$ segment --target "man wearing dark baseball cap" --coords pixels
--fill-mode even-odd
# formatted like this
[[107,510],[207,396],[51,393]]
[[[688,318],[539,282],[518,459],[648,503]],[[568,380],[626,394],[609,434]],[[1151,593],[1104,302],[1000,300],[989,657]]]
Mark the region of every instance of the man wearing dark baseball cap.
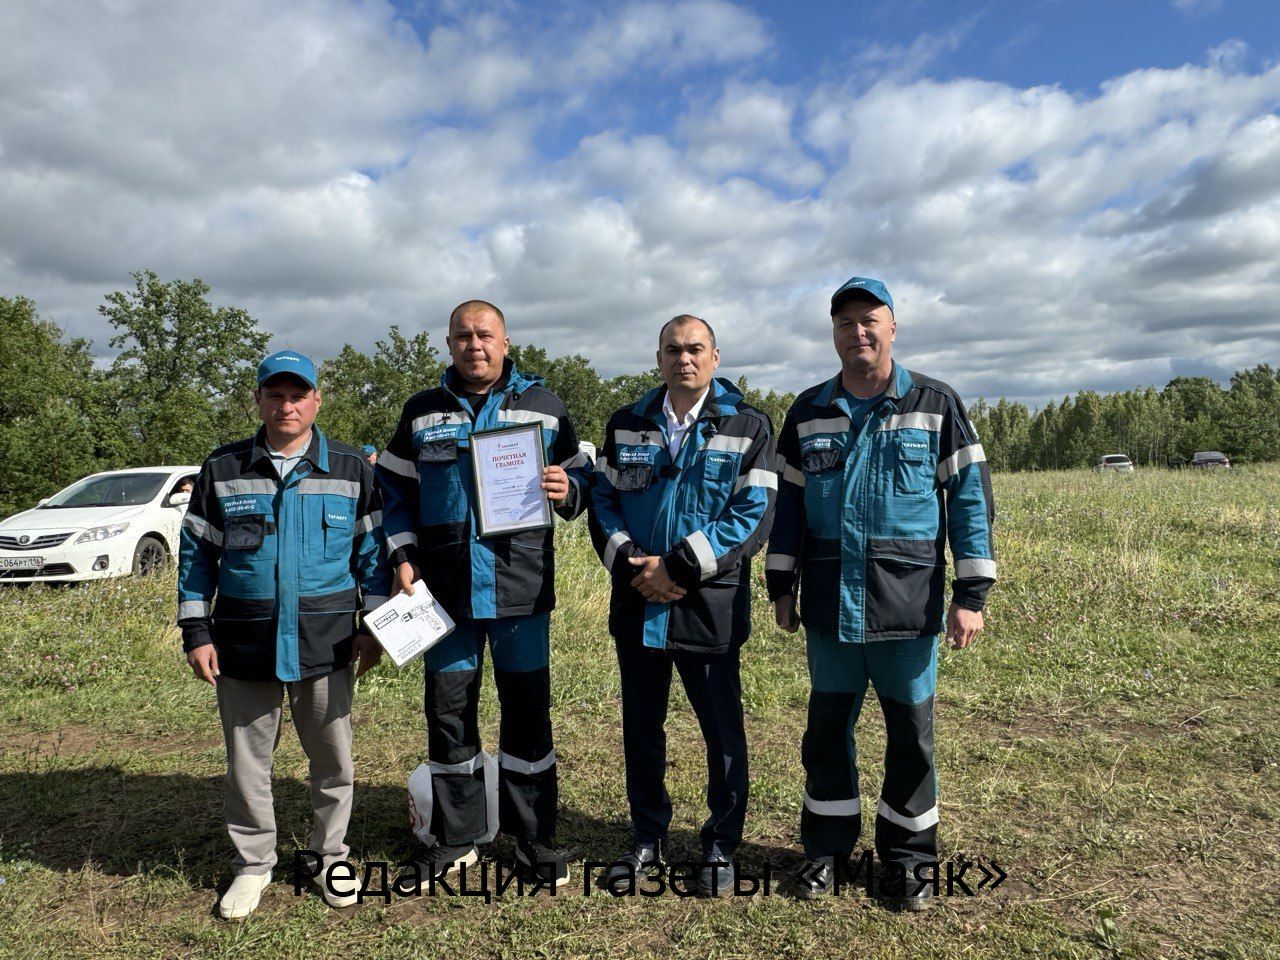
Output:
[[[767,556],[766,578],[778,625],[791,633],[804,624],[811,690],[801,756],[806,774],[800,830],[807,860],[796,879],[798,895],[809,898],[829,893],[860,835],[862,809],[853,732],[869,683],[876,690],[886,724],[885,776],[875,815],[875,853],[889,873],[892,905],[913,911],[928,905],[933,886],[921,877],[936,876],[938,807],[933,735],[937,635],[944,629],[953,649],[966,647],[982,628],[985,597],[996,576],[992,539],[993,503],[985,455],[959,397],[948,385],[902,367],[890,356],[898,325],[890,292],[878,278],[852,277],[834,292],[830,307],[834,345],[842,367],[834,377],[802,392],[787,415],[778,444],[779,485],[777,512]],[[947,540],[956,565],[949,610],[945,603]]]
[[309,759],[313,827],[308,845],[320,894],[334,908],[356,904],[358,884],[329,870],[349,855],[345,840],[352,804],[351,707],[354,678],[381,658],[377,641],[360,630],[357,610],[378,607],[389,593],[379,491],[371,468],[357,450],[327,438],[314,424],[322,399],[313,362],[295,351],[284,350],[265,358],[258,368],[254,396],[263,425],[256,435],[214,450],[201,468],[181,530],[178,620],[187,660],[197,678],[214,685],[226,747],[225,818],[234,849],[233,880],[217,906],[223,919],[242,918],[255,911],[276,862],[276,828],[271,787],[272,755],[280,728],[282,700],[288,698],[294,728]]

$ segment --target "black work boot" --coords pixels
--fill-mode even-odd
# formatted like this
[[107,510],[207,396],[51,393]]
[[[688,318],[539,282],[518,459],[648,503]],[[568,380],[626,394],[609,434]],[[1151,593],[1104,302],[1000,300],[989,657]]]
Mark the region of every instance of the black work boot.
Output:
[[795,893],[801,899],[810,900],[831,894],[834,890],[836,881],[836,865],[834,856],[825,856],[808,859],[794,876]]
[[559,888],[569,884],[569,870],[564,853],[544,843],[523,841],[517,843],[517,861],[534,880]]
[[468,844],[452,847],[437,843],[426,850],[425,855],[414,862],[414,866],[405,870],[398,875],[393,884],[393,888],[402,895],[411,896],[421,894],[421,888],[428,885],[430,877],[446,879],[457,872],[462,866],[470,866],[478,862],[479,858],[475,844]]
[[718,897],[732,895],[736,879],[736,870],[731,858],[714,850],[705,855],[699,873],[699,891],[703,896]]
[[634,841],[629,851],[613,862],[603,876],[602,884],[607,887],[612,887],[615,883],[621,886],[629,885],[644,876],[649,869],[661,865],[660,844],[656,842],[648,842]]

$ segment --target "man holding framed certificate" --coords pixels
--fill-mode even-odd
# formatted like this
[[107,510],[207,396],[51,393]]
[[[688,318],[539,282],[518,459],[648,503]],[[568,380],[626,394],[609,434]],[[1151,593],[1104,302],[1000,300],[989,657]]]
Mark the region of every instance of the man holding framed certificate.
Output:
[[509,343],[503,313],[489,302],[474,300],[459,305],[450,316],[447,344],[452,362],[438,386],[410,397],[391,440],[375,470],[384,495],[383,519],[397,591],[411,593],[419,576],[458,627],[426,653],[425,697],[432,793],[430,834],[439,841],[428,850],[423,866],[437,875],[478,859],[475,842],[487,834],[485,767],[477,720],[483,649],[489,644],[502,711],[498,760],[498,811],[502,830],[517,839],[518,858],[531,874],[560,886],[569,880],[563,857],[551,846],[556,824],[557,778],[550,714],[548,618],[555,602],[551,510],[568,520],[580,514],[589,495],[589,467],[563,402],[543,385],[542,378],[521,373],[508,358]]

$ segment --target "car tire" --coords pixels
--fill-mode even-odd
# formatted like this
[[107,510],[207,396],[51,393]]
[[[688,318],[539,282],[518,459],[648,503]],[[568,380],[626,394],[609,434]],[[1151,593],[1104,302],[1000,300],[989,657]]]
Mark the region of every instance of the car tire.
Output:
[[168,559],[168,552],[163,542],[155,536],[147,535],[140,539],[135,549],[132,565],[132,575],[137,576],[150,576],[159,573],[165,565]]

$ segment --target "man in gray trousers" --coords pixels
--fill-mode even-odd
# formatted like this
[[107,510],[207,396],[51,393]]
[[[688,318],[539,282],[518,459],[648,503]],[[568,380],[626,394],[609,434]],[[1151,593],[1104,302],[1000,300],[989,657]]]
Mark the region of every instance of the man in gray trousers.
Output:
[[282,351],[261,362],[255,398],[263,424],[257,435],[215,450],[202,466],[181,531],[178,620],[188,663],[197,677],[215,685],[229,763],[224,788],[226,821],[235,851],[233,882],[219,902],[219,914],[228,919],[247,916],[256,908],[276,862],[276,833],[271,786],[272,755],[278,738],[283,697],[288,696],[294,726],[309,760],[314,827],[308,844],[321,861],[313,877],[330,906],[347,907],[358,901],[356,879],[330,867],[348,857],[345,835],[352,805],[351,706],[354,678],[381,658],[378,642],[358,629],[357,610],[378,607],[390,593],[379,495],[372,470],[358,450],[330,440],[313,425],[322,400],[313,363],[294,351]]

